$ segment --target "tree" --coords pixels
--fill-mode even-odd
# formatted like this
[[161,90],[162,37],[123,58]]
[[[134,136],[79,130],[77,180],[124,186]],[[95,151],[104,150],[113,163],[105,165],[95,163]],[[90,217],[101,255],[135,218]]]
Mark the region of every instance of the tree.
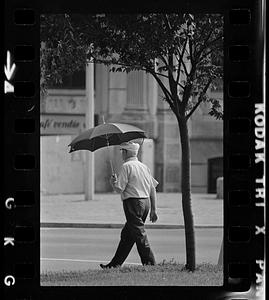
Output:
[[44,89],[52,82],[60,82],[63,75],[75,71],[84,66],[86,61],[90,59],[94,62],[111,66],[111,70],[115,72],[130,72],[136,70],[142,70],[152,75],[158,83],[169,106],[176,117],[180,134],[180,140],[182,151],[181,187],[182,193],[182,203],[185,228],[186,250],[186,269],[195,271],[195,240],[193,218],[191,206],[190,161],[190,146],[187,122],[202,102],[211,102],[210,114],[218,119],[222,118],[222,109],[219,101],[208,96],[208,89],[214,87],[215,79],[222,78],[223,70],[222,64],[223,50],[223,19],[221,15],[161,14],[100,14],[98,15],[49,15],[41,17],[41,40],[45,46],[41,48],[41,84]]

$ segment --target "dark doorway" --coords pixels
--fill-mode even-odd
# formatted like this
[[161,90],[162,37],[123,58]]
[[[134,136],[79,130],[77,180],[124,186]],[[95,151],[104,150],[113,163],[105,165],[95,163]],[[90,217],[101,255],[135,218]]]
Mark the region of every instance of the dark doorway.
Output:
[[216,193],[216,181],[218,177],[222,177],[223,175],[223,157],[214,157],[216,158],[212,158],[208,159],[208,193]]

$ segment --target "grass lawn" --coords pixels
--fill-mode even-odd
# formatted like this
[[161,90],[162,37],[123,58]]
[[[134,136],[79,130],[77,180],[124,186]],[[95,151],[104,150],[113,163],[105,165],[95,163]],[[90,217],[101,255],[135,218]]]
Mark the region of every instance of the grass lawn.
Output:
[[91,270],[80,272],[69,272],[65,271],[59,272],[50,272],[41,274],[41,286],[135,286],[133,285],[142,286],[219,286],[223,285],[223,271],[221,266],[206,264],[197,265],[197,268],[195,272],[190,272],[185,270],[182,264],[171,262],[164,262],[154,266],[125,266],[118,268],[102,270]]

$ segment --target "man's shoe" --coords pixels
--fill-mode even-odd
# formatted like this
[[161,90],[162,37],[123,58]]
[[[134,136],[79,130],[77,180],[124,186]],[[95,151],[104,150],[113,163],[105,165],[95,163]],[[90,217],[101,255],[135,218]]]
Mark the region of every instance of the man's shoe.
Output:
[[111,265],[110,263],[106,265],[102,264],[100,264],[100,267],[103,269],[107,269],[119,267],[121,265]]
[[104,264],[100,264],[100,267],[103,269],[111,268],[113,267],[109,264],[105,265]]

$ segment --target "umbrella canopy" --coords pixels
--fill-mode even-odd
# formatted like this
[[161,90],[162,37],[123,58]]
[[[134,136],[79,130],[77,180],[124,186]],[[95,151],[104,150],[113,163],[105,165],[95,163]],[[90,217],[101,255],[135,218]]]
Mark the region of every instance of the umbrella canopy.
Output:
[[145,132],[142,130],[132,125],[119,123],[105,123],[92,128],[87,130],[82,133],[78,136],[69,144],[70,148],[69,152],[73,152],[79,150],[85,150],[94,151],[103,147],[114,145],[119,145],[124,142],[127,142],[131,140],[142,138],[142,139],[146,138]]

